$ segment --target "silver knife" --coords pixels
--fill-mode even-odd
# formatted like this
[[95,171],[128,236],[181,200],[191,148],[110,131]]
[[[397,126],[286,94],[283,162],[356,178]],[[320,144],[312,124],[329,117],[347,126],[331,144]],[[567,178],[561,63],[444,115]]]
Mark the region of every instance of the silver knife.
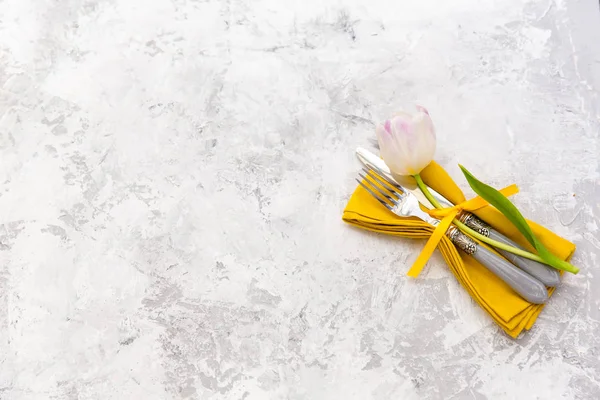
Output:
[[[502,255],[512,263],[536,278],[547,286],[552,287],[557,286],[560,282],[560,272],[555,269],[538,262],[524,258],[503,250],[497,249]],[[463,223],[481,234],[486,236],[492,239],[517,248],[522,249],[524,248],[495,230],[472,213],[464,212],[457,218]],[[357,157],[366,166],[372,168],[388,178],[395,181],[389,169],[383,160],[371,152],[359,146],[356,150]],[[407,191],[415,195],[420,202],[426,207],[430,209],[434,208],[419,188],[413,189],[402,187]],[[449,207],[454,205],[441,195],[432,189],[430,189],[433,196],[441,205]]]

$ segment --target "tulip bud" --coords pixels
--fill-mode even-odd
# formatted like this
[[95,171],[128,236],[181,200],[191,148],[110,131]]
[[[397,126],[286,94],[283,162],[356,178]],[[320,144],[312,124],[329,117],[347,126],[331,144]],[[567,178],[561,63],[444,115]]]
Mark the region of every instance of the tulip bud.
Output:
[[382,158],[393,174],[404,176],[409,175],[413,176],[420,173],[433,159],[436,146],[436,137],[433,123],[426,108],[417,106],[417,112],[413,114],[402,112],[398,113],[391,119],[377,126],[376,132]]

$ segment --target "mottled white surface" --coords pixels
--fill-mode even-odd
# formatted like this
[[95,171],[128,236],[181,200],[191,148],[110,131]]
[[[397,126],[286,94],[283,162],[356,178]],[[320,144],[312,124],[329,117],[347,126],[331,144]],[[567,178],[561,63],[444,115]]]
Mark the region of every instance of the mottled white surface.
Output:
[[[0,8],[0,399],[432,399],[600,399],[600,173],[599,165],[600,16],[597,0],[413,0],[264,1],[256,0],[2,0]],[[456,164],[460,162],[493,185],[519,184],[522,192],[514,199],[526,214],[578,244],[574,262],[583,270],[578,276],[568,276],[532,330],[517,340],[508,339],[468,297],[436,254],[419,280],[404,275],[423,243],[374,235],[345,226],[340,215],[355,185],[355,146],[370,146],[374,125],[402,105],[417,101],[428,107],[438,127],[438,159],[466,189]]]

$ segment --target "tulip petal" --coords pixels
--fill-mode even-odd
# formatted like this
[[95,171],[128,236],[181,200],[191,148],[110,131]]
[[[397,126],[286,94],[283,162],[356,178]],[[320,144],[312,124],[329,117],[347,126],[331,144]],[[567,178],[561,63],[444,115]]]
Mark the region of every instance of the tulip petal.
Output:
[[388,133],[384,126],[380,124],[376,126],[376,133],[380,150],[381,150],[383,154],[384,150],[385,152],[389,151],[389,148],[394,145],[392,141],[392,137],[390,133]]
[[392,130],[391,132],[391,122],[390,120],[386,120],[384,126],[385,129],[387,133],[391,134]]
[[416,105],[417,110],[428,115],[429,115],[429,114],[428,110],[424,107],[419,105]]
[[393,146],[390,150],[391,153],[389,157],[392,165],[388,166],[398,174],[403,175],[409,175],[411,170],[410,162],[412,143],[414,139],[413,137],[413,125],[411,120],[401,116],[395,116],[392,121],[392,130]]

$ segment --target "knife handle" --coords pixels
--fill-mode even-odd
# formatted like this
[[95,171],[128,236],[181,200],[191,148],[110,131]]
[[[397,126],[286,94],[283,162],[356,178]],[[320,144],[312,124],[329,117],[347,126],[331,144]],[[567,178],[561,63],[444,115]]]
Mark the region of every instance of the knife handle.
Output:
[[[547,286],[554,287],[560,283],[560,274],[558,270],[541,263],[521,257],[501,249],[496,250],[511,262],[543,283]],[[519,245],[490,227],[490,226],[471,213],[463,212],[459,218],[467,226],[481,234],[499,242],[521,249],[524,249]]]
[[447,235],[455,245],[474,258],[485,267],[492,272],[506,283],[522,297],[529,302],[535,304],[542,304],[546,302],[548,298],[548,293],[546,288],[543,283],[483,246],[479,246],[475,241],[453,226],[448,230]]

